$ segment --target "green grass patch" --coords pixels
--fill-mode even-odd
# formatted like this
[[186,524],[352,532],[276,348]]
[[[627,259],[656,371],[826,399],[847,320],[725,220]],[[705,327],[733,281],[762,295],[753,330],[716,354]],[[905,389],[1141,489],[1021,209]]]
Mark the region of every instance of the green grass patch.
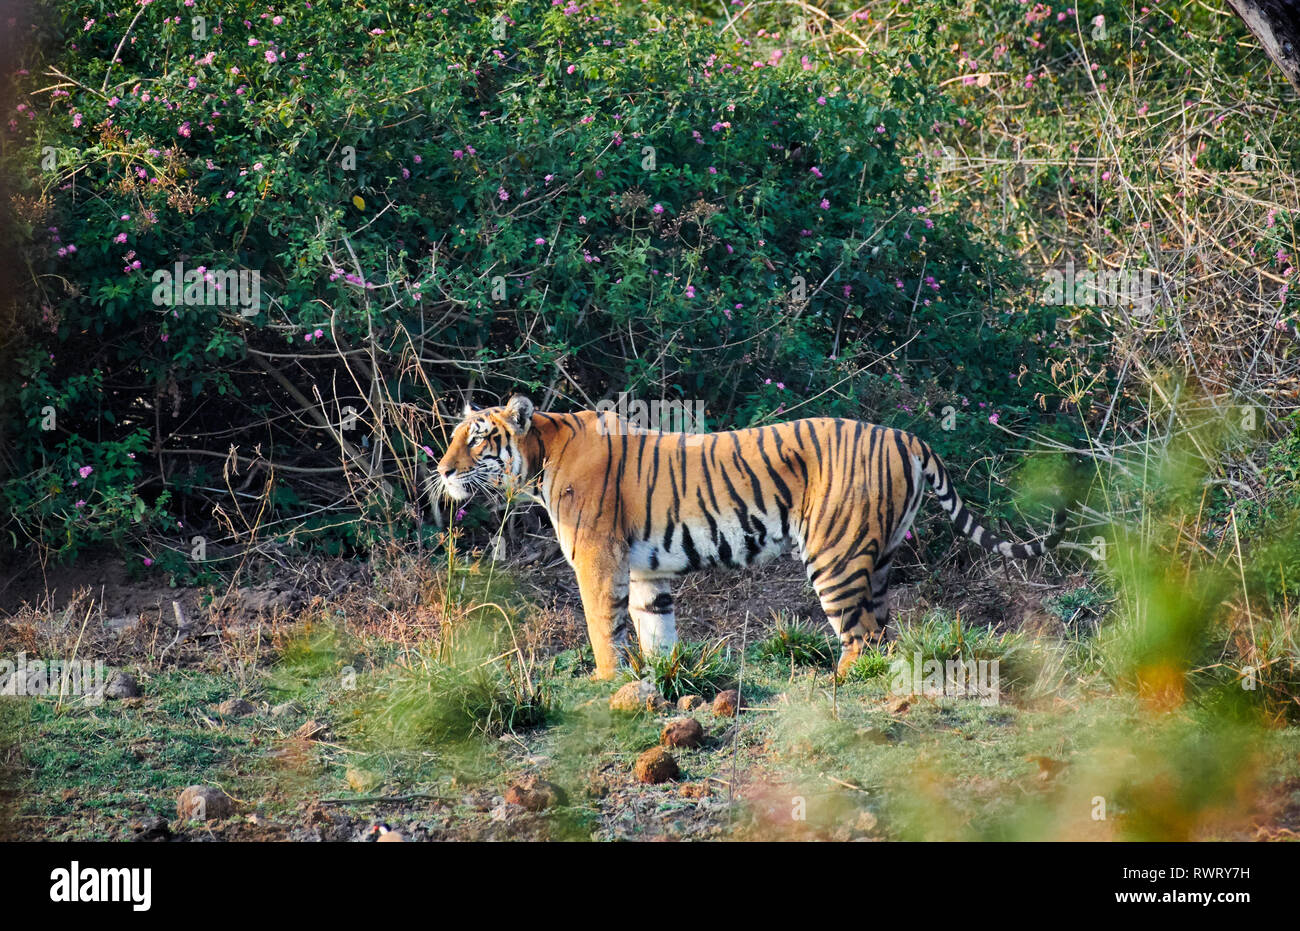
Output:
[[779,614],[771,632],[757,643],[755,649],[759,659],[774,661],[783,661],[795,666],[834,667],[841,646],[837,640],[826,632],[825,625],[817,625],[809,621]]
[[629,681],[650,679],[665,699],[672,701],[686,695],[698,695],[709,699],[718,692],[735,686],[738,666],[724,638],[712,641],[693,643],[678,641],[669,652],[644,656],[637,651],[630,651],[627,656],[628,666],[623,676]]

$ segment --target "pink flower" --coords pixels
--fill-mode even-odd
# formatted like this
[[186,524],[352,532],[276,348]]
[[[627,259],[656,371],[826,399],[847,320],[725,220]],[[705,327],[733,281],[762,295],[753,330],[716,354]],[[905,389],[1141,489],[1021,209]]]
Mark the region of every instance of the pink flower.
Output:
[[94,470],[92,466],[87,465],[79,468],[78,473],[82,479],[88,478],[92,474]]
[[991,414],[988,419],[991,424],[998,424],[1000,414],[996,413]]
[[142,561],[145,567],[149,567],[153,565],[153,560],[148,557],[144,557]]
[[87,502],[83,499],[79,499],[75,504],[75,507],[79,509],[84,508]]
[[663,205],[659,203],[655,203],[652,209],[655,214],[661,214],[665,211]]

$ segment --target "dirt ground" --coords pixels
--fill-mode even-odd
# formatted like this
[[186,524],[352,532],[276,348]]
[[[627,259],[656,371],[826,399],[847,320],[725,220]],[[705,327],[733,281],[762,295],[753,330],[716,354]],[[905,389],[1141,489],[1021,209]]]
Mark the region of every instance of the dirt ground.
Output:
[[[433,571],[417,554],[389,554],[369,561],[321,560],[260,568],[244,585],[201,589],[170,588],[154,578],[131,578],[119,561],[103,557],[71,569],[29,567],[0,578],[0,638],[3,654],[80,648],[113,666],[137,670],[144,693],[79,717],[43,711],[48,744],[34,748],[0,740],[5,837],[217,841],[219,840],[374,841],[389,827],[409,840],[634,839],[886,839],[907,835],[890,823],[876,777],[856,774],[837,754],[847,747],[858,773],[873,773],[873,747],[916,744],[918,766],[940,753],[989,753],[1006,770],[998,791],[1035,797],[1054,790],[1034,760],[1057,759],[1072,733],[1058,713],[1064,705],[1004,711],[891,702],[882,685],[847,689],[838,699],[828,677],[814,670],[758,671],[758,706],[733,719],[705,708],[695,713],[707,735],[704,745],[679,752],[682,776],[667,785],[642,785],[630,764],[678,711],[610,722],[607,698],[617,686],[551,668],[566,705],[566,724],[481,740],[488,767],[439,761],[437,778],[426,777],[428,760],[368,755],[349,739],[344,710],[327,695],[311,707],[283,710],[259,683],[274,674],[284,634],[307,618],[346,617],[350,628],[401,653],[440,633]],[[1044,599],[1070,590],[1079,577],[1047,579],[992,561],[928,572],[909,565],[891,594],[895,620],[905,622],[937,609],[961,616],[963,623],[1008,631],[1060,634],[1062,621]],[[802,570],[792,559],[737,573],[699,572],[677,588],[679,629],[685,641],[724,639],[740,652],[771,631],[777,616],[825,621]],[[530,607],[528,628],[518,633],[541,658],[579,656],[587,640],[572,570],[536,551],[500,566]],[[1300,829],[1300,780],[1279,782],[1223,831],[1227,837],[1279,836]],[[173,813],[178,790],[195,781],[243,787],[237,816],[205,823],[178,819]],[[583,759],[564,777],[569,804],[558,810],[531,811],[506,801],[511,787]],[[831,711],[806,736],[778,723],[799,702]],[[982,757],[966,763],[972,775],[942,778],[944,798],[966,804],[974,774],[994,765]],[[247,714],[226,715],[223,702],[246,694],[253,701]],[[1082,823],[1077,835],[1103,840],[1111,827]],[[791,798],[806,800],[814,815],[791,820]],[[589,731],[597,735],[577,753],[570,744]],[[380,770],[373,786],[363,785],[366,768]]]

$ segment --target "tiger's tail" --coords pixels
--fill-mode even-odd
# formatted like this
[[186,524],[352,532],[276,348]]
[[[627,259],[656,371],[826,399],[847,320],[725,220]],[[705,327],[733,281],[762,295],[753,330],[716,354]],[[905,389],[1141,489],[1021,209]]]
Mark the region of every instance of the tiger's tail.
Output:
[[921,466],[925,477],[943,509],[958,531],[989,552],[1016,559],[1026,559],[1040,556],[1056,546],[1062,538],[1067,513],[1063,508],[1056,511],[1049,535],[1035,542],[1024,544],[1010,542],[982,524],[974,512],[963,503],[952,482],[945,466],[927,443],[919,441]]

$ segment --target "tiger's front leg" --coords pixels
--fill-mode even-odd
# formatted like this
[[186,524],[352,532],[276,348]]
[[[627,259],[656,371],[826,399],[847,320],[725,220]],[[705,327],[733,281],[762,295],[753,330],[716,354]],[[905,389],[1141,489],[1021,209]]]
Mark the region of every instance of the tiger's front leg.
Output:
[[607,679],[614,677],[627,649],[631,627],[629,615],[629,570],[626,550],[612,552],[607,542],[602,545],[591,543],[586,551],[596,555],[576,560],[574,566],[580,590],[588,633],[595,658],[597,679]]
[[677,641],[674,600],[671,588],[671,579],[646,577],[633,574],[631,580],[629,603],[632,622],[634,626],[642,655],[670,652]]

